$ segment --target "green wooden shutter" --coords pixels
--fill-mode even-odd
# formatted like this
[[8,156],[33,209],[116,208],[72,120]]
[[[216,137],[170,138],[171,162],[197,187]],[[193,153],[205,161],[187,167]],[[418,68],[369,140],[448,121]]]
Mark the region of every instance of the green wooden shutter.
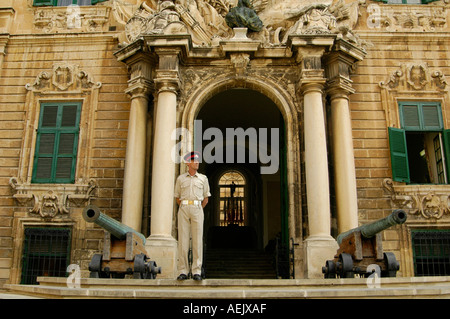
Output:
[[106,1],[108,0],[92,0],[91,4],[92,3],[93,4],[97,4],[97,3]]
[[36,6],[52,6],[53,4],[53,0],[34,0],[33,5]]
[[423,120],[423,126],[424,130],[431,130],[429,131],[438,130],[442,130],[443,126],[442,123],[440,105],[435,103],[422,103],[421,107],[421,111]]
[[42,104],[36,145],[33,173],[32,181],[36,183],[74,183],[78,143],[79,127],[79,122],[81,107],[81,103],[66,103],[62,104],[52,103]]
[[445,158],[444,158],[447,176],[447,180],[449,184],[450,182],[450,130],[448,129],[444,130],[442,135],[443,137],[443,142],[444,152]]
[[401,104],[400,102],[400,113],[401,127],[408,130],[419,130],[421,129],[420,120],[420,110],[418,105],[416,104],[410,103],[406,103],[402,102]]
[[441,108],[439,103],[431,102],[400,102],[399,105],[400,122],[402,128],[408,131],[441,131],[443,127]]
[[391,158],[392,173],[394,181],[410,183],[409,169],[408,160],[405,130],[401,129],[389,127],[389,139]]

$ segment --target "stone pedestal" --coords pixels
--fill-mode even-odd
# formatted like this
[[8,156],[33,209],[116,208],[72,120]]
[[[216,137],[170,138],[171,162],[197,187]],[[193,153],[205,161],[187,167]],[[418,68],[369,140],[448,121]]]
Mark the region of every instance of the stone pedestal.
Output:
[[305,278],[311,279],[318,278],[323,278],[322,268],[325,264],[326,260],[330,260],[333,259],[339,246],[338,245],[335,239],[330,236],[309,236],[304,242],[304,252]]
[[177,251],[177,242],[172,236],[168,237],[152,235],[147,239],[145,247],[147,251],[147,254],[150,258],[150,260],[155,261],[158,267],[161,267],[161,274],[157,275],[157,279],[162,278],[173,279],[178,276],[177,269],[177,260],[178,256]]

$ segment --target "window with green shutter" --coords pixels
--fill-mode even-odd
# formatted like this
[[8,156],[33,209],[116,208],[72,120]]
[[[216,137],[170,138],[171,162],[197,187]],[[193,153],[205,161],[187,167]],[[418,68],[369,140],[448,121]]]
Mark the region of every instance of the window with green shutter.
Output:
[[92,5],[102,2],[107,1],[109,0],[34,0],[33,3],[34,6],[64,6],[77,5],[81,6]]
[[391,161],[393,180],[401,182],[420,184],[432,183],[437,184],[446,184],[450,178],[450,168],[448,159],[450,159],[450,133],[443,128],[443,122],[441,108],[441,104],[434,102],[399,102],[399,111],[401,128],[389,128],[389,140],[391,155]]
[[77,155],[80,116],[81,110],[81,103],[77,102],[45,103],[41,104],[39,123],[37,133],[32,182],[37,183],[74,183],[75,179],[75,170]]

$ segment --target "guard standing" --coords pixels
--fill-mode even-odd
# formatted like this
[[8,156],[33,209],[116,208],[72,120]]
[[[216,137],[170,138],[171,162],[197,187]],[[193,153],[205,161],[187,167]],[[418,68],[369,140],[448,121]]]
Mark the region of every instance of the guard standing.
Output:
[[199,158],[200,156],[198,152],[190,152],[184,158],[188,168],[188,172],[179,176],[176,181],[174,195],[179,206],[178,215],[178,267],[179,273],[178,280],[185,280],[189,271],[188,257],[190,236],[192,236],[192,272],[194,280],[202,280],[201,272],[203,260],[203,228],[204,216],[203,209],[208,202],[208,197],[211,196],[208,180],[206,176],[197,172],[199,167]]

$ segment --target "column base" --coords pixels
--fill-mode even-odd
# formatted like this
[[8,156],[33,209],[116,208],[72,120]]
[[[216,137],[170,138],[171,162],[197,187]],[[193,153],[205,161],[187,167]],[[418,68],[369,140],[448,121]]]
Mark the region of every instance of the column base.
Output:
[[329,236],[309,236],[304,242],[304,256],[305,274],[305,278],[312,279],[319,278],[323,278],[322,268],[325,264],[327,260],[333,259],[339,247],[336,241],[333,237]]
[[177,242],[173,237],[155,236],[150,235],[146,241],[145,247],[150,260],[155,261],[158,267],[161,267],[161,274],[157,275],[157,278],[171,279],[175,279],[177,276],[177,257],[178,246]]

